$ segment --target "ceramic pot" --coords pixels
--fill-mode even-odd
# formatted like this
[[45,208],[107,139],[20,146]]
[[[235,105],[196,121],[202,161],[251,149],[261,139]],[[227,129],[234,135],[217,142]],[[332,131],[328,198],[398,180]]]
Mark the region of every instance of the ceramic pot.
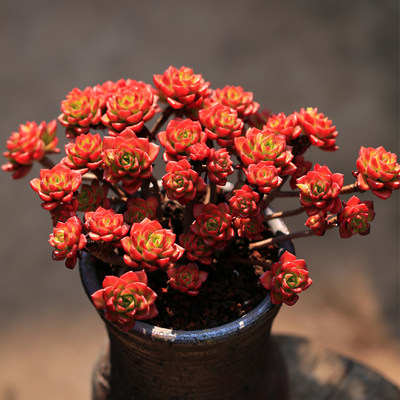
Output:
[[[109,344],[103,351],[95,367],[93,375],[93,400],[222,400],[265,400],[269,399],[282,400],[287,399],[287,378],[285,366],[278,347],[270,335],[271,325],[279,310],[279,306],[271,305],[269,294],[255,309],[233,322],[211,329],[192,331],[173,330],[156,327],[138,320],[133,329],[128,332],[123,332],[114,324],[104,320],[108,332]],[[101,288],[91,256],[85,253],[80,263],[81,278],[86,291],[89,295]],[[289,232],[281,220],[271,220],[270,225],[276,235]],[[284,242],[281,247],[293,252],[293,245],[289,242]]]

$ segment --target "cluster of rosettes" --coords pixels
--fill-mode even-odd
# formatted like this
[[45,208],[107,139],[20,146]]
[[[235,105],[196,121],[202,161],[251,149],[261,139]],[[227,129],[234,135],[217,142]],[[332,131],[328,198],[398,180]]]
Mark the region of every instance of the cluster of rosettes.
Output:
[[[61,103],[61,113],[57,120],[65,127],[69,142],[65,147],[65,157],[54,167],[41,170],[40,177],[29,182],[42,201],[42,207],[51,213],[54,228],[49,240],[55,260],[64,260],[67,268],[74,268],[80,251],[96,250],[105,256],[118,256],[120,265],[133,269],[119,277],[107,276],[102,288],[92,295],[95,306],[105,312],[105,317],[128,331],[137,319],[150,319],[158,313],[155,305],[156,295],[148,286],[146,271],[164,270],[171,288],[193,296],[197,295],[208,274],[200,269],[202,264],[211,268],[217,254],[227,249],[234,237],[260,241],[265,228],[263,212],[271,199],[288,193],[279,193],[281,185],[287,180],[308,216],[306,224],[316,235],[323,235],[328,228],[337,225],[341,237],[346,238],[355,234],[366,235],[375,216],[372,201],[362,201],[353,195],[346,203],[339,198],[340,194],[370,190],[381,199],[387,199],[400,185],[400,168],[395,154],[387,152],[382,148],[361,148],[354,175],[358,181],[350,189],[343,186],[343,175],[331,172],[327,166],[313,165],[302,156],[310,144],[328,152],[336,150],[337,131],[331,120],[314,108],[304,108],[289,115],[260,110],[251,93],[236,85],[213,90],[201,75],[186,67],[176,68],[171,66],[162,74],[153,76],[155,88],[141,81],[126,79],[71,91]],[[56,120],[47,123],[28,122],[11,135],[4,155],[8,161],[1,169],[13,172],[13,179],[26,176],[35,160],[49,166],[46,153],[57,152]],[[293,305],[300,293],[312,284],[305,263],[286,251],[260,279],[263,286],[271,292],[272,303]],[[176,235],[173,221],[166,214],[163,202],[172,204],[179,212],[183,206],[187,207]],[[164,149],[165,174],[158,181],[152,173],[160,148]],[[233,191],[225,193],[225,202],[218,186],[225,186],[236,170],[239,177]],[[166,104],[161,116],[151,129],[146,126],[161,109],[158,103]],[[77,217],[78,211],[83,213],[82,220]]]

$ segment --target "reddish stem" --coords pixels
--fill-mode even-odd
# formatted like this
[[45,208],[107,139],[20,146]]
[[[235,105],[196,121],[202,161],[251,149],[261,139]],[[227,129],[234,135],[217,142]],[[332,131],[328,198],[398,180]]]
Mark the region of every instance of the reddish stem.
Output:
[[347,185],[341,188],[340,194],[346,194],[356,192],[361,190],[358,187],[357,182],[355,182],[355,183]]
[[[300,231],[285,235],[281,235],[267,239],[258,242],[250,243],[248,248],[251,250],[268,247],[268,246],[286,241],[304,237],[314,236],[315,232],[312,229],[308,230]],[[329,220],[329,224],[326,229],[332,229],[335,225],[332,219],[332,224]]]
[[173,112],[175,110],[170,106],[166,107],[162,113],[162,114],[153,127],[149,132],[150,136],[154,138],[162,126],[168,119]]

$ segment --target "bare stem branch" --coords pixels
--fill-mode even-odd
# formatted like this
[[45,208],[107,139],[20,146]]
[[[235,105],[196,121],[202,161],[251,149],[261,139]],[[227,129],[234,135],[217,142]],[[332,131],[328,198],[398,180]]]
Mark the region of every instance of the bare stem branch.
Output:
[[160,117],[152,128],[149,133],[150,135],[150,137],[155,137],[161,127],[168,119],[173,112],[174,111],[172,107],[171,106],[167,106],[169,107],[165,108]]
[[355,183],[344,186],[342,188],[340,192],[340,194],[346,194],[356,192],[361,190],[358,187],[357,182],[355,182]]
[[303,207],[299,207],[301,208],[293,209],[293,210],[277,212],[269,215],[264,216],[264,221],[266,221],[277,218],[283,218],[298,215],[306,211],[305,210]]
[[249,244],[249,249],[251,250],[263,248],[267,247],[271,245],[290,240],[296,239],[298,238],[312,236],[316,233],[312,230],[303,230],[305,231],[300,231],[296,232],[286,235],[282,235],[274,237],[260,241],[252,243]]

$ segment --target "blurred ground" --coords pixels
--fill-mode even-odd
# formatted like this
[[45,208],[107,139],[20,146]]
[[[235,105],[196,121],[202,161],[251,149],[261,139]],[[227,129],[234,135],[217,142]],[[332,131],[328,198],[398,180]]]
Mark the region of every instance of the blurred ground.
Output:
[[[241,85],[255,94],[255,99],[273,111],[289,113],[305,106],[316,106],[333,120],[339,131],[337,154],[324,153],[317,149],[311,153],[314,161],[328,165],[332,171],[345,173],[345,183],[350,183],[360,145],[375,147],[381,145],[393,152],[398,152],[398,4],[395,0],[367,1],[311,0],[280,2],[232,0],[228,3],[211,1],[187,2],[81,1],[55,2],[48,0],[3,0],[0,4],[0,115],[2,149],[10,133],[27,120],[48,121],[59,115],[59,103],[73,87],[84,88],[110,79],[131,78],[151,83],[153,73],[161,73],[170,65],[192,67],[215,87]],[[2,228],[1,232],[0,327],[0,400],[89,399],[91,368],[105,335],[102,325],[80,286],[78,271],[67,271],[62,264],[51,261],[51,249],[47,242],[51,228],[47,213],[40,208],[40,200],[29,187],[28,181],[39,174],[36,167],[26,180],[14,182],[4,173],[0,174]],[[282,309],[274,327],[274,331],[303,335],[365,363],[395,382],[400,384],[399,313],[399,194],[395,193],[389,200],[375,202],[376,216],[370,236],[340,240],[336,232],[328,232],[325,238],[301,239],[295,243],[298,256],[307,260],[314,282],[295,307]],[[288,221],[291,229],[302,229],[302,219]]]

